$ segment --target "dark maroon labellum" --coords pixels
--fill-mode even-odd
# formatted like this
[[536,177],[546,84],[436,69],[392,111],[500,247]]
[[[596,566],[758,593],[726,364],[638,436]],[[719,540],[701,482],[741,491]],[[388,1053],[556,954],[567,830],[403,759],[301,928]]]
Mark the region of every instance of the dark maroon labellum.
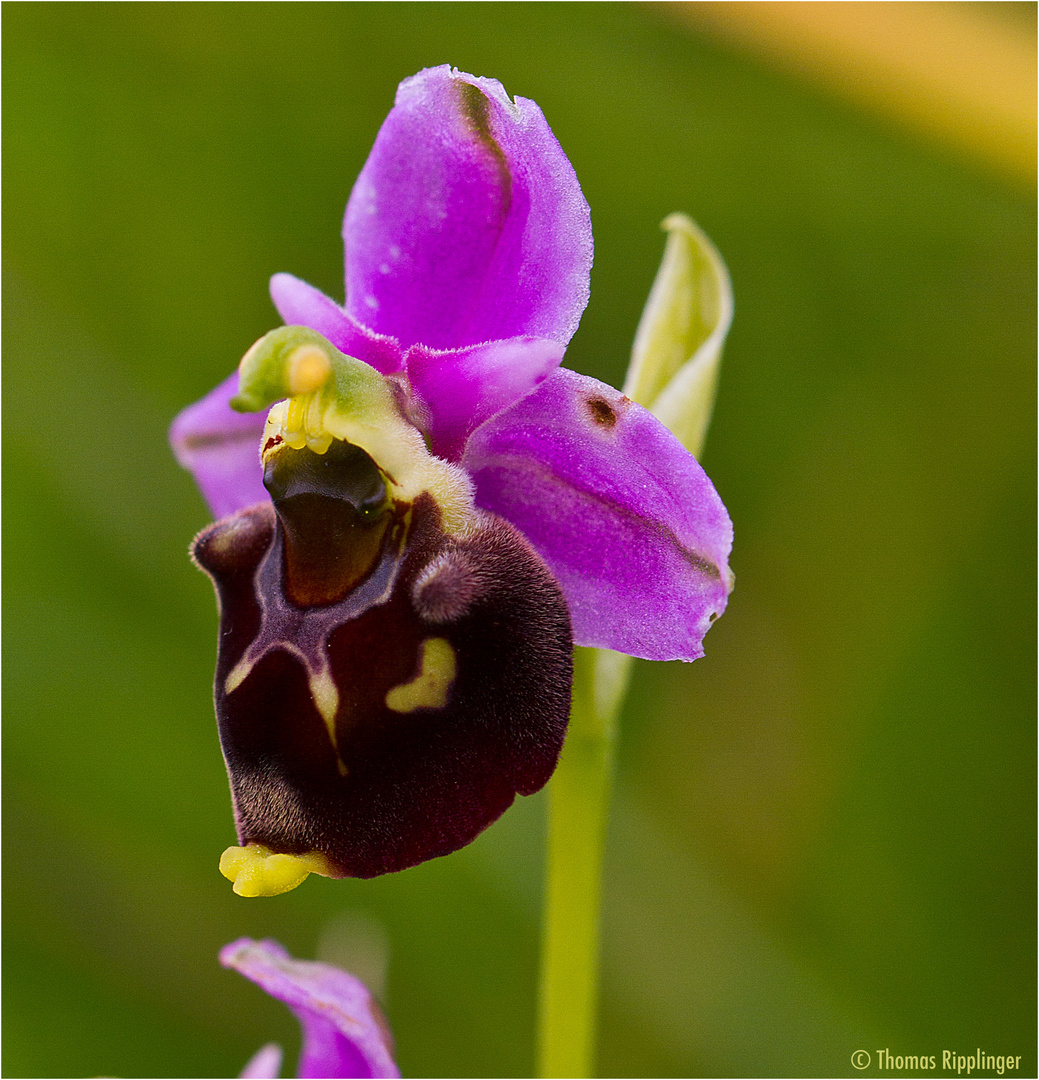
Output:
[[209,526],[195,541],[194,556],[215,583],[221,607],[215,697],[220,736],[231,783],[239,840],[297,856],[319,851],[338,876],[368,877],[405,868],[465,846],[522,794],[537,792],[550,777],[562,746],[570,704],[572,638],[566,604],[554,578],[518,531],[501,518],[477,510],[464,536],[445,534],[438,505],[427,492],[410,504],[394,503],[373,460],[357,447],[336,441],[324,455],[285,447],[269,458],[265,480],[275,504],[258,504]]

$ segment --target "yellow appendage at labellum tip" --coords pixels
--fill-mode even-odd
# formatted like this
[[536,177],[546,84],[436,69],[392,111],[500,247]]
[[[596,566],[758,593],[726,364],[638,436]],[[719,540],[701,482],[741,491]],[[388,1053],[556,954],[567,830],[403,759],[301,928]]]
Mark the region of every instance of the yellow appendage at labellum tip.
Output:
[[332,877],[325,857],[316,851],[301,856],[276,853],[264,845],[252,843],[242,847],[232,846],[225,850],[220,859],[219,868],[224,877],[232,882],[234,892],[242,897],[273,896],[288,892],[296,888],[312,873]]

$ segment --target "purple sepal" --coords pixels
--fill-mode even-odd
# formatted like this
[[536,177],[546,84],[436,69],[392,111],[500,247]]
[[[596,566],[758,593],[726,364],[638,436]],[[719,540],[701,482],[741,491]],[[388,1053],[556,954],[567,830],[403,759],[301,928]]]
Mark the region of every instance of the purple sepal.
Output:
[[287,273],[277,273],[270,279],[269,290],[273,303],[286,324],[306,326],[318,332],[344,354],[364,361],[384,374],[396,373],[402,366],[402,352],[395,338],[375,333],[359,323],[331,299],[308,283]]
[[290,1008],[301,1024],[303,1041],[297,1076],[301,1078],[400,1078],[400,1073],[392,1058],[392,1040],[377,1005],[364,985],[352,975],[324,963],[294,960],[280,944],[270,939],[258,941],[242,938],[221,949],[220,961],[223,966],[234,969]]
[[470,433],[495,414],[522,398],[560,365],[565,346],[552,340],[523,337],[482,344],[459,350],[439,351],[416,345],[409,350],[406,359],[406,368],[411,387],[425,405],[432,452],[451,461],[458,461]]
[[698,462],[654,416],[608,385],[560,368],[532,393],[485,424],[471,436],[461,462],[475,480],[478,504],[516,524],[548,564],[568,600],[576,644],[608,648],[654,660],[693,660],[703,655],[702,639],[714,618],[724,610],[733,579],[727,565],[733,531],[725,507]]
[[262,481],[263,475],[258,451],[266,417],[266,412],[243,414],[230,409],[229,401],[238,391],[238,374],[236,370],[202,399],[183,410],[172,423],[169,434],[170,442],[178,462],[191,472],[215,518],[219,519],[247,506],[269,499]]
[[535,102],[522,98],[511,101],[499,81],[467,75],[445,65],[425,70],[403,81],[349,200],[342,231],[346,245],[346,310],[361,324],[398,339],[404,349],[418,342],[434,349],[448,349],[526,335],[568,343],[588,300],[592,242],[589,210],[573,169]]

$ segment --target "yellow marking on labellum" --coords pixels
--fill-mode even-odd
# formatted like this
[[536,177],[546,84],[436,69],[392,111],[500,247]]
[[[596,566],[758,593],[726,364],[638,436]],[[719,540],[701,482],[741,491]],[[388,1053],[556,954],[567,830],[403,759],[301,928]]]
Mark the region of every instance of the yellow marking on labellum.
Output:
[[310,674],[308,680],[311,696],[317,709],[326,725],[333,749],[336,753],[338,769],[341,775],[347,775],[347,768],[339,756],[335,726],[335,720],[339,702],[339,693],[330,673],[326,670],[316,675]]
[[245,655],[226,677],[224,688],[225,694],[230,694],[244,681],[254,666],[254,662]]
[[288,357],[288,385],[292,395],[309,394],[323,387],[333,372],[327,353],[315,344],[304,344],[295,349]]
[[385,700],[387,707],[396,712],[409,713],[419,708],[443,708],[457,672],[455,653],[450,643],[445,638],[427,638],[422,643],[422,654],[419,674],[409,682],[392,688],[387,694]]
[[334,876],[325,856],[315,851],[301,856],[274,852],[263,844],[250,843],[243,847],[231,846],[220,857],[219,868],[222,875],[233,883],[233,891],[242,897],[273,896],[290,891],[303,882],[311,872],[328,877]]

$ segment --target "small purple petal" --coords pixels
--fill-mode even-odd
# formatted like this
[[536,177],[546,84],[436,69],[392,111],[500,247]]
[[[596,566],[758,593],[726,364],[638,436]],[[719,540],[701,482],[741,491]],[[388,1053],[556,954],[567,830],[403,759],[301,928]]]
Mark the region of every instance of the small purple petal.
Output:
[[281,1047],[275,1043],[268,1043],[262,1047],[249,1061],[239,1075],[239,1080],[276,1080],[280,1076],[283,1054]]
[[590,214],[573,169],[536,104],[521,97],[512,102],[498,81],[465,75],[446,65],[425,70],[399,84],[395,106],[385,121],[351,195],[345,217],[347,311],[360,322],[382,334],[396,337],[404,348],[420,342],[434,349],[448,349],[526,335],[568,343],[588,300],[592,245]]
[[522,398],[559,366],[565,347],[558,342],[536,338],[513,338],[446,352],[432,350],[420,345],[413,346],[407,354],[406,364],[410,385],[426,405],[432,453],[457,462],[471,432],[495,414]]
[[478,504],[504,517],[521,529],[555,574],[568,600],[576,644],[609,648],[653,660],[696,659],[703,654],[701,641],[714,618],[724,610],[732,579],[727,563],[732,539],[731,523],[723,504],[698,463],[652,414],[605,384],[560,368],[532,393],[485,424],[470,437],[462,462],[475,479]]
[[229,401],[238,391],[238,372],[236,371],[207,395],[181,412],[171,424],[169,439],[178,462],[191,472],[215,518],[221,518],[254,503],[269,499],[263,484],[259,453],[266,413],[239,413],[230,408]]
[[260,986],[265,992],[286,1004],[297,1017],[303,1030],[303,1043],[297,1076],[303,1078],[398,1078],[400,1074],[393,1060],[391,1040],[378,1007],[363,984],[353,976],[330,965],[294,960],[276,941],[242,938],[221,949],[220,961],[223,966],[234,969]]
[[397,371],[402,367],[402,353],[395,339],[374,332],[361,325],[333,301],[311,285],[287,273],[279,273],[272,277],[269,286],[272,301],[286,324],[306,326],[318,332],[345,354],[364,361],[385,375]]

